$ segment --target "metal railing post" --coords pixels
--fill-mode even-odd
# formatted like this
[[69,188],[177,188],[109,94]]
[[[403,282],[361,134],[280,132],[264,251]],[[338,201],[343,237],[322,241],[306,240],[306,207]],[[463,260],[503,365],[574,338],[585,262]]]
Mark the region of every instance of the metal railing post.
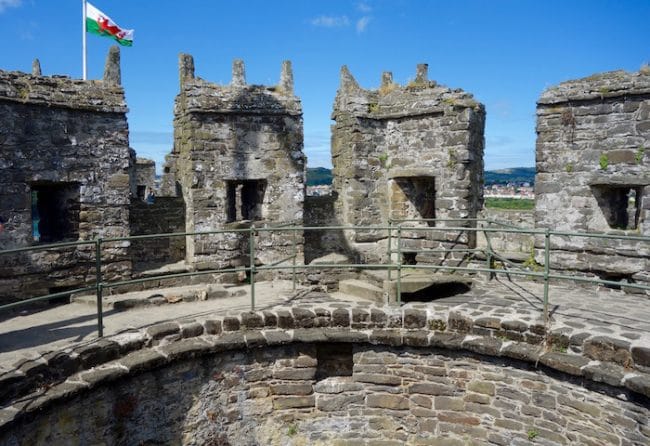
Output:
[[401,224],[397,230],[397,241],[398,239],[397,248],[397,261],[398,265],[397,268],[398,272],[397,283],[397,301],[398,305],[401,305],[401,271],[402,265],[401,242]]
[[103,288],[102,280],[101,261],[101,247],[102,239],[97,237],[95,245],[96,269],[96,292],[97,314],[97,319],[98,337],[103,337],[103,304],[102,300]]
[[544,237],[544,294],[543,307],[545,322],[547,325],[549,321],[549,314],[548,310],[549,300],[549,286],[550,254],[550,230],[546,227]]
[[388,281],[392,280],[391,279],[391,269],[390,265],[392,264],[392,233],[391,235],[392,220],[388,219],[388,239],[387,258],[388,266],[389,264],[387,275]]
[[249,246],[250,268],[250,275],[251,297],[251,311],[255,311],[255,256],[254,228],[252,224],[249,230]]
[[293,251],[292,272],[292,291],[294,291],[295,293],[296,287],[296,261],[297,251],[296,234],[296,230],[292,230],[292,239]]

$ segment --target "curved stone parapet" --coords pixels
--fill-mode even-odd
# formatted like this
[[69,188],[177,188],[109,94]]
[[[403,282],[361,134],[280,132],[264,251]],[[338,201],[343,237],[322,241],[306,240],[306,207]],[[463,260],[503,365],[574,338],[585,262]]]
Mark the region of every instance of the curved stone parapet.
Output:
[[[0,444],[38,443],[41,434],[50,441],[64,441],[67,435],[93,440],[88,421],[66,419],[76,411],[93,411],[95,419],[117,444],[125,433],[140,440],[204,445],[207,440],[223,444],[285,444],[300,437],[312,444],[353,443],[354,435],[337,432],[337,423],[359,423],[359,438],[386,437],[397,444],[412,443],[435,434],[452,439],[477,438],[504,445],[539,435],[552,444],[568,444],[608,435],[612,444],[642,444],[650,439],[641,420],[650,417],[650,377],[647,373],[650,348],[604,336],[589,337],[576,349],[579,339],[558,332],[548,334],[540,322],[493,317],[476,317],[456,311],[443,315],[430,307],[383,308],[366,305],[323,308],[316,304],[192,321],[165,322],[45,356],[41,362],[28,362],[0,379],[4,407],[0,412]],[[637,443],[619,443],[613,438],[637,438]],[[159,431],[146,429],[159,423],[169,426]]]

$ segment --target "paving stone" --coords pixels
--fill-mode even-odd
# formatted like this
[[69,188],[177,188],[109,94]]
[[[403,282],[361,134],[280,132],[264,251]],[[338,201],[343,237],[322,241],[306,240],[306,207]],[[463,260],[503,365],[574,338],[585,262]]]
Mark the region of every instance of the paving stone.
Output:
[[583,347],[585,355],[596,360],[614,362],[621,365],[629,367],[632,363],[632,358],[630,350],[630,342],[624,340],[603,336],[598,336],[587,339],[584,343]]
[[426,327],[427,316],[426,311],[413,309],[405,309],[403,313],[403,324],[404,328],[409,329],[418,329]]
[[486,355],[499,356],[499,352],[501,348],[502,343],[499,339],[486,337],[482,337],[478,338],[467,338],[461,343],[462,348],[478,353]]
[[187,338],[199,336],[203,334],[204,328],[200,323],[196,322],[191,322],[193,323],[181,324],[181,335],[183,338]]
[[547,366],[572,375],[583,376],[582,367],[589,363],[589,360],[581,356],[567,354],[556,352],[549,352],[544,354],[540,357],[539,362]]
[[79,378],[91,388],[100,383],[106,383],[114,381],[125,376],[128,372],[128,370],[116,365],[108,367],[96,368],[79,373]]
[[294,326],[297,328],[310,328],[314,326],[314,322],[315,316],[314,312],[306,309],[298,308],[294,308],[292,309],[294,320]]
[[166,356],[168,361],[171,361],[182,358],[187,358],[206,353],[210,351],[212,346],[201,338],[189,338],[188,339],[184,339],[158,347],[157,348],[159,352]]
[[348,309],[339,308],[332,312],[332,327],[350,327],[350,315]]
[[279,345],[288,343],[292,342],[293,338],[290,334],[283,330],[264,330],[262,333],[265,338],[268,345]]
[[210,335],[220,334],[222,331],[222,321],[219,319],[208,319],[203,322],[206,335],[207,334],[212,334]]
[[612,386],[618,387],[621,386],[622,381],[625,374],[625,369],[621,366],[610,363],[598,363],[596,364],[588,364],[582,369],[583,373],[586,378],[596,382],[603,382]]
[[264,327],[264,319],[262,315],[256,312],[252,312],[248,311],[250,312],[245,312],[240,314],[241,322],[241,329],[259,329]]
[[174,322],[165,322],[163,323],[157,324],[147,328],[146,332],[152,340],[159,340],[167,336],[179,333],[180,329],[178,323]]
[[119,363],[128,369],[130,373],[137,373],[146,370],[151,370],[165,363],[167,359],[162,354],[154,350],[148,349],[135,351],[119,359]]
[[501,355],[509,357],[514,359],[531,362],[536,362],[541,354],[542,350],[540,346],[536,346],[525,343],[514,342],[509,344],[503,345],[500,351]]
[[631,353],[634,364],[646,367],[650,367],[650,347],[636,345],[631,348]]
[[624,383],[627,388],[645,396],[650,398],[650,377],[646,375],[642,376],[633,376],[635,377],[626,378]]

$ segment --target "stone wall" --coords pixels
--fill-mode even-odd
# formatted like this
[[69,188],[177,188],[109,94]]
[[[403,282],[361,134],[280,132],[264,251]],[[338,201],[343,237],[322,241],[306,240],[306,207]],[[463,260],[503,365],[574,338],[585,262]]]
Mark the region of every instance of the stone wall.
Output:
[[[0,241],[0,250],[56,242],[127,236],[129,232],[129,169],[133,161],[128,142],[127,109],[119,74],[119,50],[115,47],[110,50],[103,80],[85,81],[59,76],[46,76],[0,71],[0,214],[8,223]],[[0,256],[0,303],[82,286],[94,280],[94,246],[87,245],[74,248],[60,248],[51,250]],[[102,254],[107,280],[129,275],[131,266],[127,253],[128,243],[108,245]]]
[[[512,232],[494,232],[488,233],[478,232],[477,237],[477,248],[487,249],[488,243],[486,236],[489,240],[492,250],[501,255],[516,259],[530,258],[534,250],[534,236],[530,234],[513,233]],[[534,229],[534,213],[530,211],[510,210],[483,208],[479,214],[479,218],[503,223],[525,229]],[[487,227],[499,228],[499,225],[494,224]]]
[[89,370],[62,389],[59,385],[53,395],[34,399],[31,415],[0,427],[0,442],[5,445],[77,443],[219,445],[396,445],[411,444],[460,445],[470,444],[527,445],[533,442],[549,445],[594,444],[640,445],[650,442],[648,401],[603,385],[572,379],[564,374],[541,370],[515,360],[496,360],[481,355],[437,349],[354,343],[301,343],[261,348],[253,342],[249,349],[242,349],[249,337],[225,337],[212,349],[198,340],[179,345],[172,344],[126,356],[117,367]]
[[[350,252],[345,235],[342,230],[314,230],[312,231],[305,231],[304,235],[305,245],[304,249],[305,263],[308,264],[313,260],[334,253],[347,255]],[[336,216],[334,207],[336,199],[332,194],[326,196],[309,196],[305,197],[304,208],[304,226],[308,227],[327,226],[341,226]]]
[[[536,177],[535,186],[536,203],[535,222],[537,227],[563,231],[581,231],[650,236],[650,72],[643,70],[635,73],[619,71],[599,74],[562,83],[545,91],[538,100],[537,113]],[[552,237],[551,265],[555,268],[584,271],[606,278],[624,278],[650,281],[650,244],[578,237]],[[538,249],[543,246],[541,237],[537,242]]]
[[[346,67],[342,68],[340,86],[334,103],[332,137],[333,188],[338,195],[336,213],[341,223],[349,225],[386,225],[390,219],[462,219],[455,223],[435,223],[439,227],[472,225],[464,219],[475,217],[482,204],[484,107],[469,94],[458,89],[452,90],[427,79],[427,65],[419,65],[416,79],[404,87],[393,83],[391,73],[383,73],[381,87],[377,90],[365,90],[358,85]],[[472,245],[476,242],[473,234],[440,231],[426,237],[422,232],[412,231],[402,234],[412,241],[405,243],[404,249],[416,249]],[[350,233],[350,242],[366,261],[377,263],[385,258],[387,232],[369,230]],[[418,261],[435,261],[435,256],[418,255]],[[419,223],[410,223],[406,226],[427,226]]]
[[[246,228],[252,223],[258,226],[295,221],[302,222],[305,187],[305,159],[303,151],[302,111],[300,101],[293,93],[293,78],[290,62],[283,63],[280,84],[273,87],[246,84],[243,62],[235,61],[233,65],[233,79],[229,86],[216,85],[194,77],[194,63],[190,55],[180,55],[181,90],[175,101],[174,135],[174,149],[165,166],[167,176],[164,182],[166,190],[179,183],[186,203],[186,227],[189,233],[221,229],[225,227]],[[242,263],[242,252],[248,253],[247,236],[234,234],[225,236],[187,237],[186,259],[200,268],[235,266]],[[272,235],[261,232],[257,241],[259,262],[267,264],[285,257],[290,252],[291,234]],[[302,236],[298,243],[302,263]]]
[[[173,233],[180,233],[185,232],[185,206],[182,197],[157,197],[152,204],[136,199],[131,202],[130,211],[130,235],[139,235]],[[166,237],[161,238],[133,240],[129,249],[129,254],[133,263],[133,270],[142,270],[151,266],[181,261],[185,259],[185,237]]]

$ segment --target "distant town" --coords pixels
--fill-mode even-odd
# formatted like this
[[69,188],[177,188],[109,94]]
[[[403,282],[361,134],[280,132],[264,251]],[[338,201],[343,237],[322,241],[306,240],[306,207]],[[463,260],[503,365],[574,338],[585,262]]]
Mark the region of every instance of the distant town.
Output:
[[[484,197],[489,198],[534,199],[534,182],[535,168],[512,168],[489,171],[485,171],[485,176]],[[331,170],[323,167],[316,168],[308,168],[307,175],[307,196],[323,196],[330,195],[332,190],[331,182],[332,178]]]

